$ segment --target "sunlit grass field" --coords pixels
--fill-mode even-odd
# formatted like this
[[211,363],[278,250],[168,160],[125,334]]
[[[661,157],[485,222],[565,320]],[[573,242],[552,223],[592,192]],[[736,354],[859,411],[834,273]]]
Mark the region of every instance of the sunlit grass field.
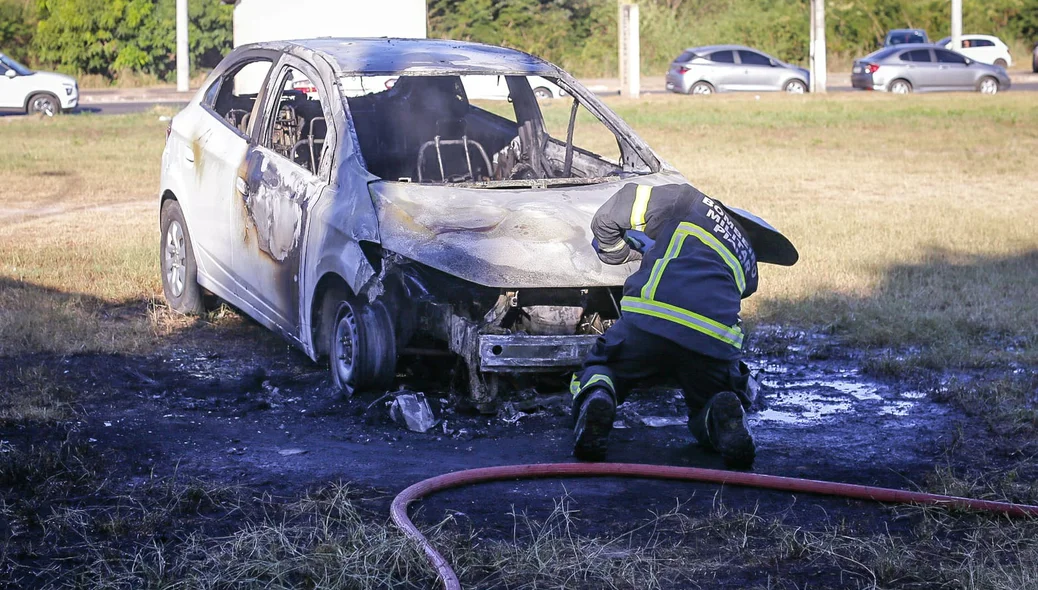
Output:
[[[919,347],[950,363],[986,361],[1010,357],[1033,363],[1038,345],[1038,308],[1033,291],[1038,284],[1038,198],[1038,104],[1030,93],[1009,93],[993,97],[958,94],[899,97],[859,93],[823,96],[745,95],[695,99],[685,96],[648,96],[638,102],[611,98],[608,103],[665,159],[705,193],[763,216],[790,237],[801,251],[801,261],[793,268],[763,267],[760,292],[748,300],[744,317],[751,323],[830,330],[850,344],[902,348]],[[162,310],[158,258],[157,188],[165,124],[155,112],[122,116],[77,115],[50,119],[0,118],[0,355],[37,351],[135,350],[155,344],[170,320]],[[606,153],[610,145],[589,118],[580,118],[575,135],[578,145]],[[543,105],[550,128],[565,128],[570,104],[563,100]]]

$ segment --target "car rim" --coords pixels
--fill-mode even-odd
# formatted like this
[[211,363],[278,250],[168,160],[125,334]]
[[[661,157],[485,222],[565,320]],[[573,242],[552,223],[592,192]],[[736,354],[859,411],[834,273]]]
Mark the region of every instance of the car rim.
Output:
[[53,116],[55,113],[55,107],[52,100],[47,97],[39,97],[34,100],[32,106],[33,112],[49,116]]
[[804,86],[799,83],[792,83],[787,86],[787,92],[794,94],[804,94]]
[[990,79],[984,79],[981,84],[981,92],[985,94],[993,94],[997,93],[998,89],[998,85],[994,80]]
[[549,99],[553,97],[549,91],[542,88],[538,88],[535,92],[536,97],[539,99]]
[[174,220],[170,224],[167,230],[167,236],[165,249],[166,269],[166,277],[171,293],[175,297],[181,296],[184,290],[186,273],[185,264],[186,251],[183,232],[179,222]]
[[908,94],[908,86],[904,83],[900,82],[895,84],[892,88],[892,92],[896,94]]
[[693,87],[693,94],[698,95],[708,95],[712,92],[709,86],[704,84],[700,84],[702,85],[697,85]]
[[354,345],[356,330],[356,319],[352,310],[347,310],[336,326],[334,360],[336,364],[336,370],[341,382],[345,384],[351,384],[352,378],[352,370],[354,362]]

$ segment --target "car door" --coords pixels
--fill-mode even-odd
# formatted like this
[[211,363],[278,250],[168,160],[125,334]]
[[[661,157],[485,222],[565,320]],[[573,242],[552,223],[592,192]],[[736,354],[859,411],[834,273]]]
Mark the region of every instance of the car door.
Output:
[[939,87],[946,90],[973,90],[976,84],[976,71],[969,67],[966,57],[951,51],[943,49],[935,49],[934,52],[939,75]]
[[782,69],[773,67],[770,58],[758,52],[747,50],[737,50],[742,69],[744,90],[759,91],[769,91],[780,90],[781,79],[779,79]]
[[208,88],[201,102],[201,108],[195,121],[188,121],[189,135],[183,139],[189,146],[182,155],[190,194],[180,199],[190,228],[203,285],[219,295],[233,300],[241,296],[243,290],[235,278],[232,255],[235,242],[244,239],[242,235],[231,231],[236,195],[235,187],[239,169],[243,167],[259,106],[257,98],[278,55],[274,52],[265,51],[245,54]]
[[[330,185],[331,153],[334,149],[335,125],[327,100],[333,96],[334,85],[321,78],[313,66],[293,55],[284,55],[267,87],[259,120],[255,129],[257,141],[250,145],[245,161],[236,180],[236,204],[230,231],[245,238],[236,241],[232,257],[237,280],[244,288],[242,298],[257,319],[291,339],[298,340],[301,250],[305,235],[310,207]],[[301,92],[298,87],[306,87],[309,91]]]
[[899,57],[903,71],[901,76],[908,80],[916,91],[923,91],[935,89],[940,84],[940,77],[937,65],[934,60],[930,49],[917,49],[904,52]]
[[22,102],[19,102],[19,93],[13,78],[9,77],[8,72],[14,72],[2,63],[0,63],[0,108],[5,109],[12,109],[21,107],[24,103],[24,97],[20,97]]
[[736,63],[735,52],[731,50],[719,50],[712,53],[706,58],[710,61],[706,66],[706,74],[702,77],[719,91],[744,90],[745,86],[741,65]]

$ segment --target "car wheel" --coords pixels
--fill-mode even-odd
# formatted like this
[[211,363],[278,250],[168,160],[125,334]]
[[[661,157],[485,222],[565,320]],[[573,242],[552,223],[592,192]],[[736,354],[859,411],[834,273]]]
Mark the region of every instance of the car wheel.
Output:
[[550,99],[554,98],[553,94],[548,88],[542,87],[537,87],[534,91],[535,97],[538,99]]
[[978,83],[978,91],[983,94],[993,95],[998,93],[999,89],[999,83],[994,77],[985,77]]
[[710,95],[715,93],[715,89],[712,85],[708,83],[703,81],[699,81],[692,85],[689,91],[689,94],[696,95]]
[[396,362],[395,336],[392,322],[385,307],[379,303],[370,304],[353,300],[341,302],[335,315],[329,346],[329,362],[333,384],[347,396],[370,390],[385,390],[390,387],[395,376]]
[[907,81],[902,79],[898,79],[890,83],[889,90],[891,94],[900,94],[902,95],[911,93],[913,89],[911,84]]
[[61,113],[60,103],[57,97],[49,93],[38,93],[31,96],[28,101],[27,108],[27,113],[51,117]]
[[170,307],[176,312],[194,315],[204,313],[205,309],[202,291],[197,282],[197,268],[193,253],[193,248],[181,208],[176,200],[168,200],[163,203],[160,214],[161,243],[160,248],[160,261],[164,296]]
[[794,79],[787,82],[784,86],[784,91],[791,94],[804,94],[807,90],[807,86],[802,80]]
[[993,65],[1003,68],[1003,69],[1007,68],[1008,65],[1006,61],[1000,58],[996,59]]

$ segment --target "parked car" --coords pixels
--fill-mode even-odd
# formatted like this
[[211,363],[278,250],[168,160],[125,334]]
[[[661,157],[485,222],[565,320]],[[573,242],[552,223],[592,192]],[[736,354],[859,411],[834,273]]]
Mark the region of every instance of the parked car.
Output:
[[923,29],[895,29],[888,32],[884,41],[884,47],[890,47],[903,44],[926,43],[930,43],[927,34]]
[[1003,68],[977,62],[969,58],[936,45],[926,44],[903,44],[879,50],[854,62],[852,70],[852,86],[860,89],[885,91],[897,94],[905,94],[913,92],[968,90],[991,94],[1010,89],[1010,79]]
[[56,73],[34,71],[0,52],[0,110],[21,112],[51,116],[73,109],[78,105],[78,86],[76,80],[72,77]]
[[[184,313],[203,312],[208,291],[286,338],[313,359],[328,358],[333,381],[345,391],[387,388],[395,377],[398,355],[455,356],[478,407],[492,404],[502,373],[548,372],[557,376],[578,365],[598,335],[615,321],[623,283],[635,265],[604,266],[591,246],[590,220],[597,209],[627,182],[648,185],[686,182],[597,97],[556,66],[522,52],[479,44],[443,40],[321,39],[240,45],[220,63],[186,107],[171,120],[161,165],[160,215],[162,283],[170,307]],[[503,76],[512,100],[492,113],[470,102],[464,82],[469,76]],[[545,121],[535,91],[539,80],[547,80],[564,90],[578,108],[569,111],[569,121]]]
[[963,55],[975,61],[1008,69],[1013,63],[1009,48],[1006,44],[996,37],[988,35],[962,35],[961,40],[961,48],[952,47],[952,37],[945,37],[935,44]]
[[1038,73],[1038,42],[1036,42],[1032,50],[1032,70],[1034,73]]
[[666,87],[669,91],[686,94],[706,95],[718,92],[741,91],[783,91],[799,94],[807,92],[809,88],[809,73],[806,69],[788,64],[757,50],[737,45],[717,45],[691,48],[687,49],[672,62],[666,76]]

